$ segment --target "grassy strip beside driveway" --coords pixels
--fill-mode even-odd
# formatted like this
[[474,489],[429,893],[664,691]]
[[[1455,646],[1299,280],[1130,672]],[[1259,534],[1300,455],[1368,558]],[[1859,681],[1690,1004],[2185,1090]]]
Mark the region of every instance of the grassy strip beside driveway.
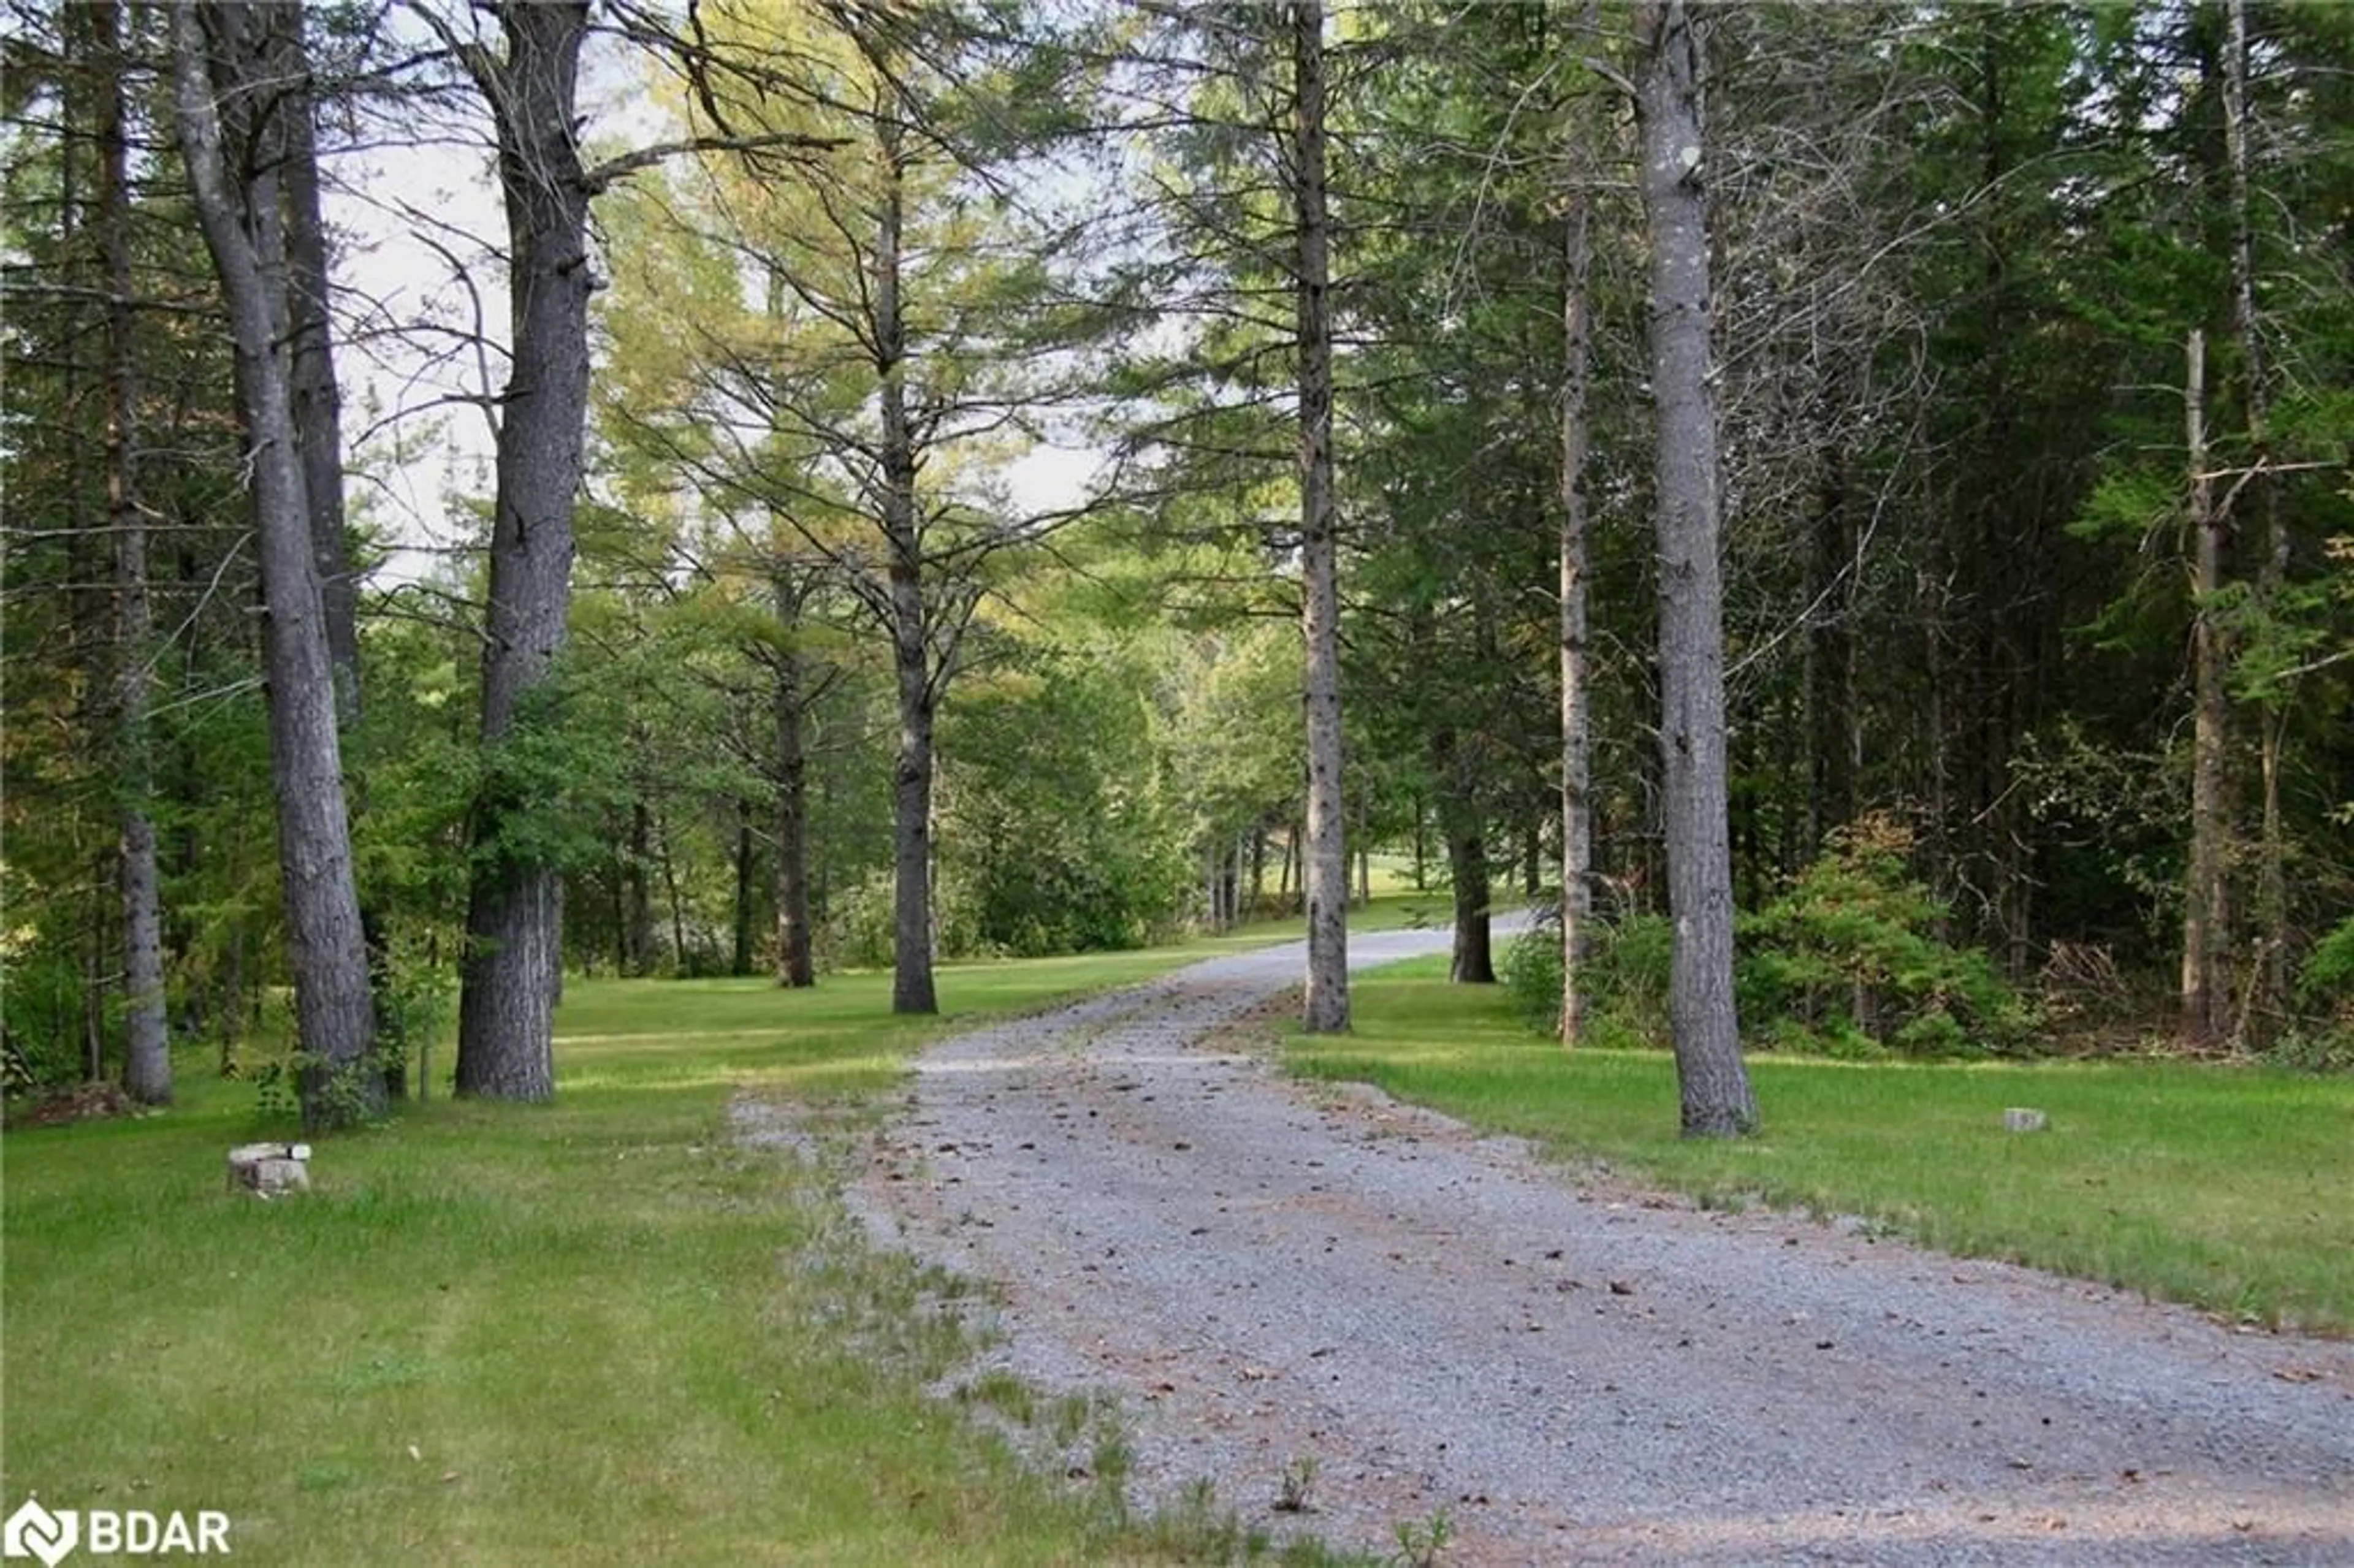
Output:
[[53,1508],[227,1511],[237,1561],[264,1563],[1037,1563],[1151,1559],[1230,1548],[1210,1518],[1145,1527],[1117,1507],[1118,1433],[1103,1434],[1097,1479],[1076,1484],[1025,1470],[1010,1445],[926,1396],[923,1385],[956,1363],[960,1334],[928,1306],[967,1287],[867,1249],[820,1172],[730,1139],[726,1106],[737,1093],[795,1100],[856,1123],[919,1044],[952,1028],[1153,975],[1195,957],[1287,934],[1279,926],[1182,949],[944,969],[944,1021],[892,1019],[886,975],[850,976],[794,994],[756,981],[572,983],[558,1019],[558,1104],[514,1108],[438,1100],[387,1127],[321,1143],[310,1196],[264,1204],[224,1192],[224,1150],[260,1133],[251,1086],[211,1081],[188,1063],[180,1106],[160,1116],[9,1133],[5,1139],[3,1512],[32,1491]]
[[[1571,1054],[1525,1032],[1499,989],[1448,986],[1441,959],[1395,966],[1355,980],[1352,1035],[1290,1040],[1288,1061],[1304,1076],[1366,1081],[1483,1128],[1529,1138],[1564,1160],[1606,1160],[1617,1171],[1715,1203],[1758,1202],[1828,1215],[1856,1215],[1941,1250],[2016,1261],[2190,1304],[2232,1319],[2341,1337],[2354,1327],[2354,1082],[2245,1068],[2165,1063],[1855,1065],[1753,1055],[1766,1133],[1738,1143],[1678,1139],[1673,1062],[1662,1052],[1590,1051]],[[2010,1135],[2000,1125],[2007,1106],[2044,1109],[2049,1131]]]

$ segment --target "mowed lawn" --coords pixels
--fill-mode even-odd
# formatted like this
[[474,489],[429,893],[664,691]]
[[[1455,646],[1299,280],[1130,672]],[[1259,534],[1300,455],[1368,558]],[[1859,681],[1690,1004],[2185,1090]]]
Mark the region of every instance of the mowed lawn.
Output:
[[[1500,989],[1447,985],[1443,960],[1422,960],[1358,980],[1349,1037],[1290,1039],[1288,1060],[1306,1076],[1368,1081],[1485,1128],[1533,1139],[1553,1155],[1723,1203],[1763,1202],[1828,1215],[1857,1215],[1942,1250],[2013,1260],[2194,1305],[2234,1320],[2344,1337],[2354,1327],[2354,1081],[2243,1067],[2157,1062],[1856,1065],[1751,1055],[1764,1135],[1737,1142],[1684,1141],[1676,1136],[1677,1090],[1671,1057],[1659,1052],[1564,1051],[1522,1027]],[[2000,1117],[2009,1106],[2042,1109],[2051,1120],[2043,1133],[2006,1133]]]
[[925,1383],[958,1365],[962,1341],[936,1308],[966,1287],[870,1250],[811,1166],[731,1141],[726,1107],[738,1092],[804,1103],[814,1124],[855,1131],[918,1044],[949,1029],[1155,974],[1193,957],[1286,934],[1277,926],[1176,950],[943,969],[941,1021],[891,1019],[886,974],[853,975],[790,994],[759,981],[573,981],[559,1014],[556,1106],[411,1105],[389,1126],[320,1142],[310,1196],[267,1204],[225,1193],[224,1154],[233,1142],[289,1130],[258,1124],[255,1091],[184,1061],[181,1104],[162,1116],[7,1133],[0,1147],[5,1188],[0,1496],[64,1508],[228,1512],[235,1561],[261,1563],[870,1564],[1101,1563],[1224,1549],[1210,1517],[1150,1528],[1116,1506],[1119,1434],[1042,1401],[1033,1419],[1097,1460],[1079,1482],[1023,1467],[1013,1445],[925,1393]]
[[[851,975],[794,995],[757,981],[573,982],[559,1017],[559,1103],[513,1108],[436,1100],[384,1128],[322,1142],[310,1197],[266,1205],[223,1192],[225,1149],[260,1132],[251,1086],[217,1083],[188,1060],[181,1105],[164,1116],[8,1133],[0,1141],[0,1499],[36,1492],[55,1508],[226,1511],[237,1560],[265,1563],[1029,1563],[1226,1560],[1252,1544],[1220,1530],[1214,1508],[1156,1524],[1116,1506],[1121,1434],[1099,1411],[981,1380],[973,1398],[1016,1429],[1010,1440],[926,1392],[968,1348],[938,1309],[972,1287],[870,1250],[815,1167],[731,1139],[726,1106],[739,1093],[793,1103],[822,1136],[859,1137],[917,1044],[944,1031],[1160,972],[1191,958],[1283,935],[1273,927],[1177,950],[944,969],[941,1021],[892,1020],[885,975]],[[2221,1312],[2344,1331],[2354,1319],[2354,1222],[2345,1211],[2354,1086],[2246,1072],[2149,1066],[1860,1068],[1759,1060],[1767,1136],[1731,1148],[1677,1141],[1671,1064],[1649,1054],[1562,1054],[1518,1030],[1499,992],[1447,987],[1428,963],[1358,980],[1355,1035],[1292,1048],[1309,1071],[1381,1079],[1400,1093],[1724,1202],[1747,1196],[1879,1217],[1941,1245],[2014,1256],[2200,1301]],[[2047,1110],[2051,1133],[2002,1135],[1999,1109],[2018,1103]],[[1023,1464],[1020,1444],[1076,1451],[1086,1475]],[[1379,906],[1379,924],[1428,919],[1427,900]]]

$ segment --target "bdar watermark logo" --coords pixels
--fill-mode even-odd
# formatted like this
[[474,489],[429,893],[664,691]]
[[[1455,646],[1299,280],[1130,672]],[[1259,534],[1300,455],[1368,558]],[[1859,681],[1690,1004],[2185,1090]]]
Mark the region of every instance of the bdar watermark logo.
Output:
[[55,1568],[79,1548],[91,1557],[230,1554],[228,1515],[214,1510],[160,1514],[142,1510],[52,1510],[30,1496],[0,1527],[0,1559],[37,1558],[48,1568]]
[[37,1498],[29,1498],[0,1528],[0,1553],[10,1559],[36,1555],[49,1568],[55,1568],[76,1546],[79,1535],[77,1515],[69,1510],[59,1515],[45,1508]]

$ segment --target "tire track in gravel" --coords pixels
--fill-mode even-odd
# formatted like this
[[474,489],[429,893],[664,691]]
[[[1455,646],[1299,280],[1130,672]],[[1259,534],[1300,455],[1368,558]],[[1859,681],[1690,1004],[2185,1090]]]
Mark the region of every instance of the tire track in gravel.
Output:
[[[1444,1563],[2354,1563],[2354,1346],[2232,1333],[2192,1313],[1999,1265],[1954,1259],[1784,1216],[1713,1214],[1644,1194],[1582,1189],[1517,1146],[1370,1093],[1308,1088],[1204,1039],[1299,980],[1298,946],[1205,962],[1157,982],[954,1038],[922,1055],[907,1104],[851,1188],[854,1205],[881,1238],[1002,1287],[999,1343],[985,1358],[1054,1391],[1112,1393],[1129,1420],[1135,1500],[1161,1506],[1202,1479],[1248,1524],[1377,1552],[1396,1549],[1395,1526],[1445,1513],[1455,1537]],[[1444,948],[1445,932],[1352,936],[1354,964]],[[1318,1467],[1307,1514],[1275,1511],[1284,1467],[1305,1457]]]

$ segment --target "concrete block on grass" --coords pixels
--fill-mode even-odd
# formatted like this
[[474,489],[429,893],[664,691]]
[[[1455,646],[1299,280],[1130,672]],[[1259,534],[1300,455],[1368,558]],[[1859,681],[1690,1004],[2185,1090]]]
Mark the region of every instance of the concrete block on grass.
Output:
[[248,1192],[263,1200],[309,1190],[308,1161],[311,1150],[308,1144],[257,1143],[234,1147],[228,1155],[228,1188],[232,1192]]

